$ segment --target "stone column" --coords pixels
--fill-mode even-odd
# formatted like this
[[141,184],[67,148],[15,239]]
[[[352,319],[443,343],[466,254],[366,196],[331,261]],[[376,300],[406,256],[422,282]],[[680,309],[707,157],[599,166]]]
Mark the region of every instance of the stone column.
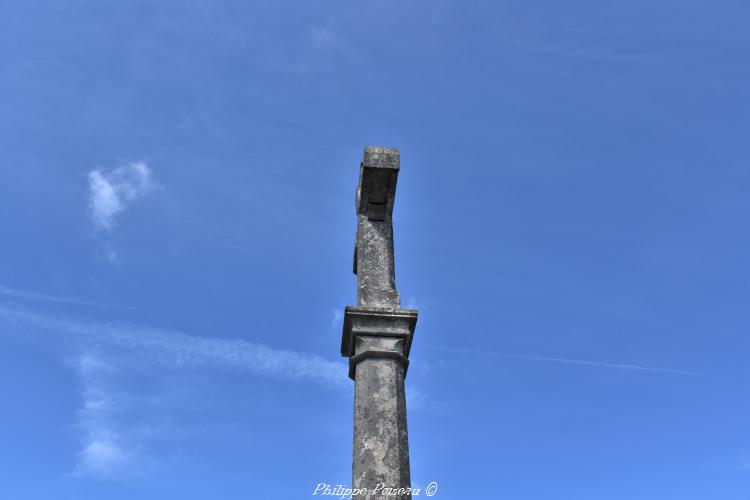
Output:
[[[404,380],[408,367],[408,358],[418,311],[400,308],[400,298],[395,286],[392,214],[400,156],[398,150],[379,147],[366,147],[361,168],[356,200],[358,224],[355,248],[354,271],[357,276],[357,307],[346,307],[341,350],[342,356],[350,358],[349,375],[355,382],[353,473],[353,487],[357,489],[366,488],[368,493],[356,498],[369,500],[384,499],[411,500],[408,442]],[[393,490],[407,490],[394,496]]]

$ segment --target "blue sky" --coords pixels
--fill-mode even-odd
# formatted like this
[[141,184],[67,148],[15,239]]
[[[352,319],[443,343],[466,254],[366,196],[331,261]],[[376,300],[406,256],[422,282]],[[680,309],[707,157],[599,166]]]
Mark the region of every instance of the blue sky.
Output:
[[748,401],[749,249],[750,4],[742,1],[345,1],[4,1],[0,26],[0,497],[11,499],[307,499],[318,482],[350,483],[353,390],[339,352],[342,308],[356,299],[351,264],[355,231],[354,192],[364,145],[400,147],[402,166],[394,214],[397,282],[404,304],[420,310],[407,386],[412,473],[416,487],[438,482],[438,499],[746,499],[750,488],[750,405]]

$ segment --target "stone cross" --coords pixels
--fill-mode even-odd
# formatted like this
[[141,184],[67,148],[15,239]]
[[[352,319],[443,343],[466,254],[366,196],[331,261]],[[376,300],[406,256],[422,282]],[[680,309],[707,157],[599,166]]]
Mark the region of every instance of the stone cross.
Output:
[[399,150],[380,147],[365,147],[356,194],[357,232],[354,253],[354,272],[357,276],[357,307],[346,306],[341,349],[342,356],[349,358],[349,376],[355,381],[354,414],[353,485],[354,491],[366,488],[367,493],[354,498],[371,500],[382,499],[411,500],[409,458],[404,381],[409,363],[408,359],[417,318],[417,310],[401,309],[395,281],[392,216],[400,158]]

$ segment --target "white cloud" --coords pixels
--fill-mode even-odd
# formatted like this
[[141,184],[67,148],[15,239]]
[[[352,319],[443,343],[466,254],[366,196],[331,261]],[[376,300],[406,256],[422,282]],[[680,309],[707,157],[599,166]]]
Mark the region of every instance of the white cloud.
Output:
[[[0,322],[26,326],[26,331],[37,330],[59,335],[90,350],[109,348],[128,352],[138,357],[140,361],[176,369],[187,368],[210,368],[244,372],[281,379],[297,379],[322,383],[334,386],[338,385],[349,386],[346,364],[341,361],[331,361],[317,354],[272,348],[266,345],[239,338],[206,337],[134,325],[103,323],[86,320],[44,315],[0,305]],[[81,373],[95,373],[90,369],[92,361],[88,361],[89,370]]]
[[0,305],[0,334],[19,334],[32,338],[41,336],[44,346],[56,346],[64,352],[73,353],[67,364],[75,370],[80,384],[80,406],[76,416],[81,443],[73,475],[115,478],[148,475],[180,459],[180,447],[201,432],[216,436],[216,428],[203,430],[179,425],[181,419],[175,415],[194,410],[196,386],[205,374],[213,371],[316,384],[332,389],[351,389],[346,362],[327,359],[317,354],[278,349],[259,343],[237,338],[206,337],[134,325],[105,323],[76,318],[53,316]]
[[89,441],[81,452],[81,458],[79,463],[74,472],[77,476],[92,473],[107,476],[114,474],[117,470],[123,466],[127,459],[127,455],[114,440],[108,437],[98,437]]
[[334,328],[339,325],[340,325],[343,318],[343,315],[339,309],[334,309],[332,318],[331,327]]
[[116,217],[127,209],[129,204],[147,194],[153,188],[152,171],[144,161],[134,162],[105,171],[97,169],[90,171],[88,175],[89,189],[89,209],[92,221],[98,230],[109,231],[113,229]]
[[110,379],[119,372],[113,366],[92,355],[82,355],[70,363],[76,369],[81,385],[82,405],[78,412],[78,426],[82,434],[82,448],[79,453],[79,461],[73,474],[79,476],[92,474],[108,477],[120,471],[127,462],[131,454],[125,450],[113,419],[119,408],[109,384]]
[[[66,353],[67,365],[74,370],[80,387],[76,426],[79,436],[77,463],[72,469],[75,476],[92,476],[107,479],[143,477],[190,460],[191,442],[227,434],[235,423],[229,418],[216,419],[188,418],[184,416],[200,416],[206,409],[201,394],[211,389],[210,380],[217,376],[253,376],[304,383],[342,392],[351,390],[347,364],[339,359],[329,359],[314,353],[277,349],[246,339],[198,336],[179,332],[120,323],[116,324],[77,318],[49,315],[0,303],[0,335],[21,335],[37,343]],[[424,406],[425,397],[411,388],[408,395],[411,410]]]

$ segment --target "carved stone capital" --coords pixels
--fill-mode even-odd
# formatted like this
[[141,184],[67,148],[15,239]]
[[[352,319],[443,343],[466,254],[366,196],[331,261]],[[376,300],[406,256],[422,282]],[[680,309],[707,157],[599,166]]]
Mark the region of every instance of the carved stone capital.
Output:
[[345,357],[351,357],[355,355],[355,344],[357,336],[380,337],[395,337],[403,339],[403,356],[408,359],[418,315],[417,310],[405,309],[384,310],[380,309],[370,309],[347,306],[345,310],[341,348],[341,354]]

